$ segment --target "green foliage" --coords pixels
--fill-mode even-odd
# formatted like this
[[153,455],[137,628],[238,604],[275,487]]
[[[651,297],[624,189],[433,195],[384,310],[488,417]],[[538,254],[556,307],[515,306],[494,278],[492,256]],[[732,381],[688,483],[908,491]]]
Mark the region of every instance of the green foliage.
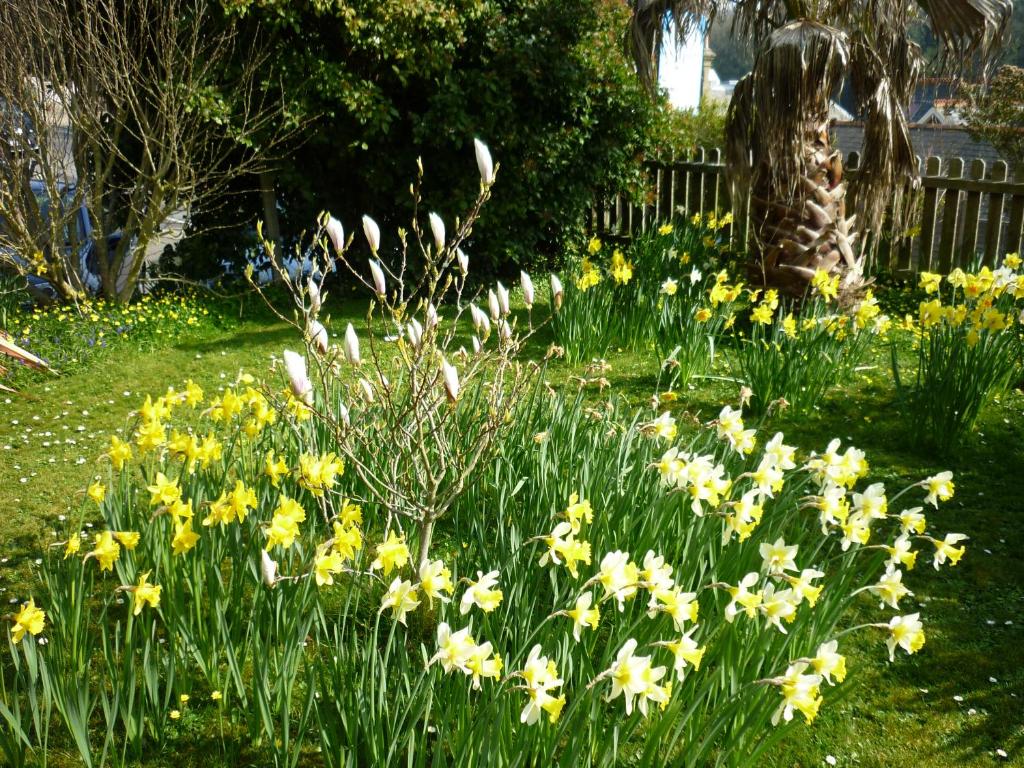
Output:
[[666,104],[658,110],[651,132],[651,156],[666,160],[672,157],[680,158],[692,153],[698,146],[707,149],[724,147],[725,138],[725,126],[726,104],[719,101],[704,99],[698,109],[676,109]]
[[976,86],[970,89],[971,99],[964,111],[964,115],[973,136],[990,142],[1012,163],[1024,163],[1024,67],[1006,65],[999,70],[988,86]]
[[[447,218],[467,205],[477,193],[476,179],[468,173],[474,136],[488,143],[500,168],[495,193],[467,247],[476,274],[558,261],[570,241],[580,237],[594,191],[635,187],[656,105],[642,89],[621,48],[621,34],[629,14],[625,7],[602,0],[472,0],[407,4],[359,0],[331,2],[228,2],[255,30],[270,27],[274,59],[283,71],[295,109],[314,119],[276,174],[276,188],[285,241],[290,242],[311,226],[320,210],[368,212],[388,231],[390,223],[409,221],[409,201],[404,192],[419,156],[429,172],[424,204]],[[200,231],[227,218],[250,223],[263,214],[255,195],[228,199],[212,221],[196,220]],[[190,250],[185,266],[216,272],[211,253],[202,243]],[[347,231],[358,231],[358,216],[343,220]],[[386,253],[398,246],[393,237],[382,246]]]

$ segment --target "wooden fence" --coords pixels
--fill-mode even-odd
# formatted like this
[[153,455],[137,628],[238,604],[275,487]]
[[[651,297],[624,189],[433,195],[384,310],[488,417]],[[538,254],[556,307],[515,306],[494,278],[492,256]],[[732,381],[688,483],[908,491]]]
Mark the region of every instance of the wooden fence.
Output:
[[[1024,249],[1024,164],[1012,171],[1002,160],[989,167],[979,158],[965,165],[964,159],[929,157],[924,162],[914,227],[907,230],[903,223],[885,222],[880,237],[874,237],[869,260],[870,269],[897,272],[935,271],[945,273],[958,266],[966,269],[977,261],[992,267],[1002,255]],[[720,149],[698,150],[692,156],[668,162],[646,162],[646,183],[639,204],[620,194],[600,201],[593,208],[589,227],[594,234],[613,241],[624,240],[674,217],[731,210],[735,219],[729,234],[735,248],[744,249],[749,233],[746,201],[740,206],[731,206]],[[853,151],[845,163],[846,176],[857,177],[860,155]]]

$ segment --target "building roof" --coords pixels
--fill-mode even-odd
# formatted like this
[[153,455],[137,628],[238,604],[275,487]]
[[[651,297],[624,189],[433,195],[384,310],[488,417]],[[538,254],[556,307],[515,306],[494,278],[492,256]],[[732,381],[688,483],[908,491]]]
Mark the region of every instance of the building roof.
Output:
[[[989,166],[1000,160],[1006,160],[993,145],[985,141],[973,138],[964,127],[952,125],[924,124],[913,124],[908,127],[915,154],[922,158],[937,156],[946,159],[960,156],[968,166],[973,159],[980,158]],[[859,121],[833,123],[832,129],[835,139],[835,143],[847,156],[850,152],[862,150],[864,132],[863,123]]]

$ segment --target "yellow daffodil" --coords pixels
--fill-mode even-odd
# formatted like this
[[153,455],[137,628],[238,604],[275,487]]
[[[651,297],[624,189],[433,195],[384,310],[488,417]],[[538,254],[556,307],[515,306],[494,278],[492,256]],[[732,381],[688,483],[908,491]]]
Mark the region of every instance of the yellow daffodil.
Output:
[[150,572],[146,572],[141,574],[137,585],[131,588],[133,599],[133,615],[138,616],[146,605],[152,608],[156,608],[160,605],[161,586],[149,583],[148,578]]
[[14,618],[14,626],[11,633],[12,641],[16,644],[20,642],[27,633],[33,636],[39,635],[45,628],[46,613],[35,605],[34,599],[30,598],[28,602],[24,603]]
[[390,575],[393,570],[402,568],[409,562],[410,554],[404,535],[399,536],[392,530],[383,542],[377,546],[376,557],[369,567],[371,571],[382,570],[385,577]]
[[90,499],[91,499],[98,504],[102,503],[106,494],[106,486],[98,481],[96,481],[88,486],[87,493]]

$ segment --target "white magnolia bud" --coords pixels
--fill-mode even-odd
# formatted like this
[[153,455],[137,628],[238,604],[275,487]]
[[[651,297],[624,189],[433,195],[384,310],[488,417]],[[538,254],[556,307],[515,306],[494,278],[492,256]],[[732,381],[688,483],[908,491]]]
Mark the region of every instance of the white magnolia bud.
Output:
[[333,247],[336,253],[340,254],[343,250],[345,241],[344,230],[341,222],[332,216],[330,216],[325,227],[327,233],[331,241]]
[[359,365],[361,361],[358,337],[352,324],[350,322],[346,328],[344,348],[346,359],[354,365]]
[[510,325],[507,321],[503,320],[499,323],[499,336],[502,341],[509,341],[512,337],[512,330]]
[[488,303],[490,315],[493,320],[497,321],[501,315],[500,308],[497,296],[493,290],[489,290],[488,295]]
[[342,423],[347,427],[351,426],[349,409],[347,407],[344,403],[339,401],[339,414],[341,418]]
[[311,339],[322,354],[327,354],[329,343],[328,333],[324,325],[317,320],[311,320],[309,327],[309,334]]
[[307,404],[311,404],[313,399],[312,384],[307,374],[305,358],[295,352],[286,349],[283,353],[284,362],[291,389],[294,396]]
[[551,273],[550,278],[550,282],[552,302],[554,309],[557,310],[561,307],[564,295],[563,287],[561,282],[557,275]]
[[307,290],[310,306],[310,311],[314,316],[318,313],[321,307],[321,296],[319,287],[313,278],[309,278],[307,282]]
[[458,400],[459,394],[459,381],[457,372],[454,366],[450,365],[446,360],[442,359],[442,369],[443,383],[450,402],[454,403]]
[[482,349],[482,345],[479,338],[475,334],[472,338],[472,343],[473,349],[475,354],[479,354]]
[[272,588],[276,584],[278,565],[269,555],[267,551],[261,549],[261,572],[263,581],[267,586]]
[[444,250],[446,235],[445,230],[445,226],[441,218],[438,214],[431,212],[428,217],[430,227],[433,237],[435,249],[436,253],[440,253]]
[[463,274],[468,274],[469,260],[468,255],[460,248],[456,248],[456,259]]
[[429,330],[436,328],[439,322],[439,317],[436,308],[431,302],[427,308],[425,313],[426,327]]
[[374,396],[372,387],[368,380],[362,377],[359,381],[363,396],[367,403],[374,403]]
[[535,296],[533,283],[531,278],[525,271],[521,271],[520,279],[524,297],[524,302],[529,310],[533,306]]
[[363,231],[372,252],[375,256],[380,246],[380,230],[378,225],[369,215],[364,215],[362,218]]
[[486,186],[490,186],[494,181],[494,170],[492,158],[489,150],[486,144],[475,138],[474,143],[477,164],[482,183]]
[[385,277],[379,261],[371,259],[369,265],[376,293],[380,297],[386,296],[386,286]]
[[509,298],[508,290],[498,281],[496,288],[499,307],[502,315],[507,315],[510,313]]
[[410,320],[406,330],[410,344],[415,348],[419,348],[422,341],[423,331],[422,325],[414,318]]

